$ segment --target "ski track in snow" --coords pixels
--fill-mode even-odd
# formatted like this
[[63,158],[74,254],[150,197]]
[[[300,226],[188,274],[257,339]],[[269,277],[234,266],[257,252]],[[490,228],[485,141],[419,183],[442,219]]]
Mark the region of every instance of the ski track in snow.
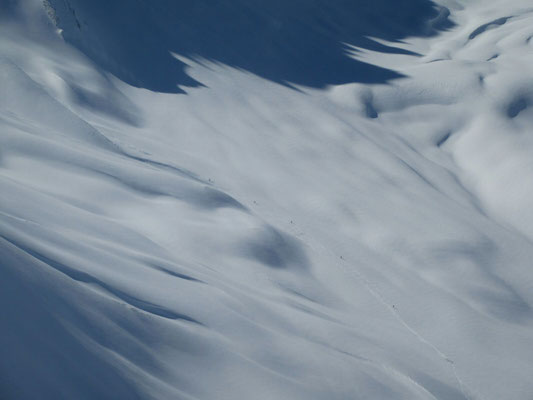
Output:
[[[264,1],[186,5],[137,4],[124,13],[122,0],[110,2],[0,0],[0,296],[2,329],[0,333],[0,399],[355,399],[522,400],[531,396],[533,367],[533,214],[530,205],[533,194],[533,10],[529,0],[438,0],[410,0],[401,7],[383,0],[372,3],[311,0],[277,5]],[[242,36],[253,20],[254,34]]]
[[[430,347],[444,362],[451,364],[450,367],[461,391],[465,399],[470,400],[473,398],[465,393],[465,386],[458,374],[455,366],[455,362],[445,354],[437,347],[422,336],[405,321],[402,319],[401,314],[394,304],[392,304],[381,295],[378,288],[374,288],[371,286],[377,286],[366,279],[363,275],[359,273],[354,265],[347,264],[345,259],[341,258],[341,264],[345,265],[341,268],[347,273],[353,275],[357,280],[361,281],[365,288],[371,295],[374,298],[387,309],[402,326],[418,340],[426,346]],[[329,252],[332,257],[337,256],[323,247],[323,251]],[[413,381],[413,384],[418,385],[417,381]],[[429,391],[428,394],[435,398]]]

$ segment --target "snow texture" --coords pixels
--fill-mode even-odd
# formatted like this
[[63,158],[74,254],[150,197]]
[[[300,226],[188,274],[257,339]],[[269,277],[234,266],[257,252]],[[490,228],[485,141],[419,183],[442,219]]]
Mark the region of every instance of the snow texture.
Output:
[[236,399],[339,400],[352,399],[525,400],[533,394],[533,18],[531,0],[384,0],[198,1],[55,0],[0,0],[0,399],[62,399]]

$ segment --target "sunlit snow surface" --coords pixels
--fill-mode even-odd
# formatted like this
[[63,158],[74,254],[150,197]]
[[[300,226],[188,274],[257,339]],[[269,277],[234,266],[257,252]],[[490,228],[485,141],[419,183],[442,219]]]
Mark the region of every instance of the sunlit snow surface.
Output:
[[[241,54],[229,66],[223,48],[197,53],[188,44],[174,49],[182,73],[177,90],[150,90],[145,69],[120,70],[100,35],[90,51],[81,41],[93,36],[96,22],[75,9],[77,1],[0,0],[0,399],[30,399],[356,399],[521,400],[533,397],[533,8],[530,0],[439,0],[450,11],[449,24],[441,24],[447,9],[416,31],[398,30],[395,42],[386,35],[371,37],[372,43],[349,43],[358,62],[340,86],[333,76],[302,87],[289,66],[272,76]],[[384,0],[369,14],[393,18]],[[355,71],[376,73],[374,81],[350,74]],[[250,2],[254,15],[261,13],[261,0]]]

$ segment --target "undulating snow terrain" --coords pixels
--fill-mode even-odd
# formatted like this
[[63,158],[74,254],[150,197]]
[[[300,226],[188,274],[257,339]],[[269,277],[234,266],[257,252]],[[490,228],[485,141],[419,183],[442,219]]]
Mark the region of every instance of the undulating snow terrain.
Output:
[[0,399],[250,399],[325,400],[350,399],[533,400],[533,3],[529,0],[194,0],[0,0]]

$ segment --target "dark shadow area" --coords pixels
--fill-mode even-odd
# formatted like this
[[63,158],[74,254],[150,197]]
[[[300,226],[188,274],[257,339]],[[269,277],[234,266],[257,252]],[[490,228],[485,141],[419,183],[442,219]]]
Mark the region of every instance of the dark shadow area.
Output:
[[0,0],[0,20],[7,18],[7,17],[11,18],[15,17],[17,13],[17,9],[15,0]]
[[524,97],[518,97],[510,103],[507,109],[507,115],[509,118],[513,118],[517,117],[520,113],[528,108],[529,104],[528,99]]
[[472,32],[469,36],[469,40],[471,40],[488,30],[505,24],[511,17],[502,17],[480,26]]
[[272,81],[287,85],[296,84],[319,88],[328,85],[354,82],[369,83],[383,83],[400,76],[397,72],[355,60],[347,55],[348,45],[389,53],[408,53],[404,50],[380,44],[372,38],[398,42],[409,36],[428,36],[451,25],[445,11],[440,10],[429,0],[166,0],[48,0],[55,14],[52,18],[63,31],[64,38],[84,52],[101,67],[129,84],[155,91],[176,93],[182,91],[178,86],[200,86],[185,71],[185,64],[173,57],[170,52],[194,59],[218,62],[247,71]]
[[86,322],[76,310],[57,294],[27,278],[37,266],[25,253],[0,237],[0,301],[2,305],[0,312],[2,327],[0,331],[0,398],[25,400],[40,399],[46,400],[65,399],[95,400],[129,399],[133,400],[142,398],[134,383],[120,373],[104,356],[97,354],[68,328],[69,323],[82,329],[90,329]]
[[297,240],[269,225],[265,225],[259,233],[248,239],[239,250],[243,256],[275,269],[286,269],[291,268],[308,270],[310,265],[307,255],[303,247]]

